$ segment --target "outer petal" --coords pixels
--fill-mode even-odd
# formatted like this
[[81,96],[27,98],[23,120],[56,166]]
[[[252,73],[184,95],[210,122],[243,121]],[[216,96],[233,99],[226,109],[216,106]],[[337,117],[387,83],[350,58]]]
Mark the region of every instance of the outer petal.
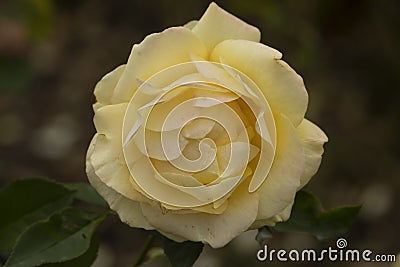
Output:
[[93,143],[92,153],[88,154],[88,160],[93,167],[98,178],[104,183],[122,195],[133,200],[141,200],[145,199],[142,195],[135,190],[130,180],[130,174],[125,162],[125,161],[122,151],[122,122],[126,108],[126,104],[120,104],[118,105],[110,105],[100,108],[95,114],[94,121],[98,133],[93,139],[92,145]]
[[96,85],[94,92],[94,94],[96,97],[97,102],[94,107],[95,111],[99,108],[105,105],[109,105],[116,86],[117,85],[120,78],[125,69],[125,65],[121,65],[109,73],[104,76]]
[[199,21],[195,20],[192,20],[190,21],[185,24],[184,23],[184,27],[189,29],[193,29],[193,28],[197,23]]
[[281,222],[285,221],[289,219],[294,202],[293,202],[285,208],[282,212],[270,218],[266,219],[256,220],[249,229],[257,229],[264,226],[275,226],[276,222]]
[[229,13],[222,9],[214,3],[211,3],[206,11],[198,22],[193,28],[192,31],[201,39],[208,49],[210,51],[219,43],[225,40],[232,39],[242,39],[256,42],[260,42],[260,31],[255,27],[250,25]]
[[96,174],[92,164],[90,160],[91,156],[94,152],[94,149],[97,135],[95,135],[89,147],[86,160],[86,170],[88,177],[89,181],[92,185],[99,193],[109,204],[111,209],[115,210],[118,214],[121,220],[122,221],[133,227],[143,228],[149,230],[154,228],[147,222],[142,213],[139,202],[134,201],[125,197],[114,190],[101,181],[99,177]]
[[241,233],[247,230],[254,221],[257,215],[258,196],[256,193],[250,194],[247,191],[248,184],[241,186],[237,189],[229,200],[229,205],[223,214],[207,214],[203,213],[189,214],[174,214],[173,212],[163,213],[159,207],[146,204],[142,204],[142,210],[145,217],[153,227],[162,231],[183,237],[185,239],[206,243],[215,248],[221,247],[225,245],[235,237]]
[[183,27],[173,27],[162,32],[149,35],[138,45],[134,45],[127,63],[126,68],[119,81],[112,98],[112,103],[120,103],[129,101],[137,88],[138,80],[143,81],[165,68],[181,63],[191,61],[190,56],[195,55],[205,58],[207,54],[205,46],[190,29]]
[[298,135],[303,147],[306,159],[306,163],[305,170],[301,177],[301,181],[300,188],[307,184],[311,178],[317,171],[321,163],[322,155],[324,151],[323,147],[324,143],[328,141],[326,134],[317,126],[308,120],[304,119],[296,129]]
[[211,57],[211,61],[221,61],[226,64],[241,71],[252,79],[259,87],[266,98],[275,116],[280,116],[281,112],[290,119],[295,126],[299,125],[303,119],[307,108],[308,100],[308,96],[302,79],[288,64],[281,60],[282,54],[274,49],[262,44],[243,40],[227,40],[217,45],[213,51]]
[[280,118],[276,118],[277,132],[277,147],[274,162],[268,176],[257,192],[259,193],[260,199],[259,210],[257,220],[268,219],[280,213],[293,202],[297,189],[300,184],[300,176],[303,174],[305,166],[305,158],[302,146],[294,128],[291,122],[285,116],[281,115]]

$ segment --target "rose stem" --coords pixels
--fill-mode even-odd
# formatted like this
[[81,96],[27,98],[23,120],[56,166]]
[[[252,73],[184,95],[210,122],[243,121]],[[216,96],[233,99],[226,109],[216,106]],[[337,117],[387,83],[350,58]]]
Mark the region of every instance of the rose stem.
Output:
[[149,250],[150,249],[153,242],[155,238],[155,236],[153,235],[149,235],[139,255],[139,256],[135,262],[133,266],[133,267],[137,267],[141,265],[144,261],[146,257],[146,255]]

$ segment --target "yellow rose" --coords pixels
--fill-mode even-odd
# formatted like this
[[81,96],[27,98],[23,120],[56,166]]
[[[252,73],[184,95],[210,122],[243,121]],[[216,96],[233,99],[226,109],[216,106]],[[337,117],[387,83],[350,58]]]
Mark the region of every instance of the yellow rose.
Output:
[[122,221],[133,227],[153,229],[178,242],[186,240],[199,241],[215,247],[222,247],[242,232],[288,219],[296,192],[306,184],[318,169],[327,137],[317,126],[304,118],[308,101],[308,96],[301,77],[281,59],[282,54],[276,50],[260,43],[260,31],[228,13],[212,2],[200,20],[191,22],[182,27],[169,28],[162,32],[149,35],[139,45],[134,45],[127,64],[116,68],[99,82],[94,91],[97,101],[94,105],[94,121],[97,131],[90,145],[87,155],[87,174],[91,183],[119,215]]

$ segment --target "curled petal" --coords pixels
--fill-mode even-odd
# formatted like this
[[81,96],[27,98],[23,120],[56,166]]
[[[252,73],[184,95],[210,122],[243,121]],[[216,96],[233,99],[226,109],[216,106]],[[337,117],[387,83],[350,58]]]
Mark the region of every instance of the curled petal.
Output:
[[324,151],[323,146],[328,140],[326,134],[317,126],[313,123],[305,119],[301,123],[296,129],[296,131],[302,144],[304,150],[306,162],[304,173],[302,174],[301,179],[300,188],[307,184],[312,177],[317,171],[321,163],[322,155]]
[[161,70],[177,64],[190,61],[190,55],[197,55],[203,57],[207,55],[206,49],[202,43],[191,30],[183,27],[171,27],[162,32],[149,35],[139,45],[134,45],[130,55],[124,72],[115,89],[112,99],[112,103],[130,102],[129,101],[137,89],[137,79],[144,81]]
[[189,214],[175,214],[171,212],[163,213],[161,209],[155,205],[143,204],[141,205],[144,216],[153,227],[167,233],[171,233],[189,240],[204,242],[215,248],[221,247],[225,245],[235,237],[248,229],[255,219],[257,215],[258,194],[249,194],[247,191],[247,186],[240,186],[233,194],[225,211],[221,214],[207,214],[203,213]]
[[192,30],[204,43],[211,52],[213,47],[219,43],[224,40],[231,39],[241,39],[253,41],[258,42],[260,41],[260,31],[255,27],[250,25],[229,13],[222,9],[217,5],[215,3],[211,3],[205,13],[197,23],[192,29]]
[[[98,132],[93,139],[92,143],[93,143],[92,153],[88,154],[89,160],[93,167],[96,174],[102,182],[109,186],[119,193],[128,198],[135,200],[144,200],[143,196],[135,190],[133,185],[129,180],[130,174],[125,162],[125,159],[122,150],[122,125],[123,115],[126,108],[126,104],[121,104],[117,105],[110,105],[102,107],[96,112],[94,120]],[[126,177],[126,179],[120,179],[120,177]]]
[[230,66],[237,69],[250,77],[258,86],[267,100],[275,116],[279,116],[281,112],[290,119],[296,127],[303,119],[307,108],[308,100],[308,95],[305,89],[302,78],[287,64],[281,60],[282,54],[274,49],[262,44],[244,40],[227,40],[217,45],[214,49],[211,56],[211,60],[218,61],[222,59]]
[[260,197],[259,213],[256,220],[268,219],[280,213],[289,205],[293,202],[297,189],[300,184],[300,178],[304,170],[305,164],[305,159],[302,145],[298,137],[295,129],[289,119],[282,115],[276,119],[277,131],[277,148],[274,162],[266,180],[257,191]]
[[97,102],[94,107],[95,111],[102,106],[111,104],[111,99],[115,89],[116,85],[117,85],[120,78],[125,69],[125,65],[121,65],[103,77],[96,85],[94,92],[94,94],[96,97]]
[[111,209],[117,212],[122,221],[133,227],[143,228],[147,230],[154,229],[147,221],[143,216],[142,211],[138,202],[126,197],[104,183],[96,173],[90,159],[93,153],[95,148],[97,135],[96,134],[89,146],[86,161],[86,171],[90,183],[108,203]]

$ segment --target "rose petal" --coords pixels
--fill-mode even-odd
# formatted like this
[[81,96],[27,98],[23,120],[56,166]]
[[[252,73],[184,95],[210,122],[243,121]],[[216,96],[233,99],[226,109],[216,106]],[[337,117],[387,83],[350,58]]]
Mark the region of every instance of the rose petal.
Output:
[[227,40],[217,45],[214,49],[211,56],[211,60],[218,61],[223,58],[226,63],[232,67],[235,68],[249,76],[258,86],[267,100],[273,112],[277,117],[281,112],[288,117],[296,127],[302,121],[307,107],[308,97],[302,78],[283,61],[280,60],[282,54],[274,49],[262,44],[244,40]]
[[263,219],[267,219],[282,212],[289,204],[293,202],[297,189],[300,184],[300,178],[304,171],[305,165],[305,158],[302,146],[294,127],[288,118],[282,115],[276,118],[277,134],[278,137],[275,158],[271,169],[265,181],[257,191],[260,197],[259,211],[258,212],[257,220]]
[[190,100],[193,95],[193,91],[188,89],[187,93],[184,93],[171,100],[154,106],[146,120],[146,128],[155,131],[169,131],[173,130],[180,129],[188,122],[195,118],[199,117],[201,108],[194,106],[194,100]]
[[223,204],[218,207],[214,207],[213,203],[204,206],[196,207],[195,207],[191,209],[184,209],[177,207],[172,206],[165,204],[161,204],[164,208],[168,209],[168,212],[172,212],[175,214],[198,214],[199,212],[203,213],[214,214],[221,214],[225,211],[228,206],[228,201],[225,201]]
[[228,134],[225,128],[224,128],[218,123],[216,123],[213,128],[207,136],[209,138],[213,140],[217,146],[225,145],[226,144],[230,142],[230,139]]
[[[189,172],[198,172],[204,170],[210,166],[214,160],[216,156],[216,148],[214,144],[211,139],[202,139],[198,144],[198,148],[194,148],[196,155],[198,149],[198,156],[197,156],[189,151],[186,151],[186,154],[190,153],[194,156],[189,158],[182,155],[175,159],[170,161],[173,165],[182,170]],[[191,146],[188,146],[188,150],[192,148]]]
[[233,194],[229,201],[229,204],[224,213],[218,215],[201,213],[193,214],[183,214],[163,213],[161,209],[155,205],[143,204],[141,205],[143,213],[146,218],[152,226],[162,231],[183,237],[185,239],[207,243],[214,248],[218,248],[224,246],[235,237],[241,233],[247,230],[250,225],[254,222],[257,214],[258,195],[254,193],[250,195],[247,191],[247,185],[238,188]]
[[260,156],[258,160],[258,163],[255,168],[254,171],[249,187],[249,192],[253,192],[257,190],[264,182],[266,180],[271,169],[274,161],[275,155],[275,150],[273,146],[269,143],[262,139],[261,142],[262,143]]
[[[143,155],[152,158],[159,160],[165,160],[167,159],[172,160],[176,159],[181,156],[181,152],[179,148],[183,150],[186,146],[188,142],[185,138],[179,135],[179,130],[161,132],[157,132],[149,130],[146,130],[144,135],[143,127],[142,129],[141,127],[133,139],[137,147]],[[162,135],[167,135],[164,138],[164,142],[162,142]]]
[[151,197],[151,198],[169,205],[182,208],[198,207],[210,203],[214,200],[220,198],[225,192],[230,191],[233,182],[224,184],[220,186],[215,190],[211,190],[206,186],[202,185],[197,187],[186,187],[175,184],[164,178],[162,175],[155,171],[147,159],[143,158],[138,161],[131,167],[131,171],[136,183],[140,186],[143,191]]
[[260,152],[259,148],[255,146],[248,143],[240,142],[233,142],[223,146],[218,147],[217,157],[220,168],[223,171],[222,176],[223,178],[235,176],[241,174],[243,174],[249,161],[250,161]]
[[304,119],[296,129],[298,135],[303,147],[306,159],[306,163],[305,170],[301,177],[300,189],[306,184],[307,184],[311,178],[317,171],[321,163],[322,155],[324,151],[323,147],[324,143],[328,141],[328,139],[324,132],[317,126],[308,120]]
[[276,226],[274,225],[278,222],[283,222],[289,219],[294,202],[293,202],[290,204],[280,213],[267,219],[256,220],[251,226],[248,230],[257,229],[264,226]]
[[197,23],[199,21],[195,20],[192,20],[190,21],[185,24],[184,23],[184,27],[189,29],[193,29],[193,28]]
[[147,221],[143,216],[140,206],[139,202],[133,200],[124,196],[102,182],[100,178],[96,173],[90,159],[92,154],[95,153],[94,149],[96,145],[97,134],[95,135],[91,142],[87,153],[86,164],[86,171],[90,183],[98,192],[109,204],[111,209],[117,212],[121,220],[122,221],[133,227],[137,227],[142,228],[149,230],[154,229]]
[[[129,179],[130,176],[129,171],[126,165],[122,149],[122,123],[124,112],[126,108],[126,104],[119,104],[117,105],[110,105],[102,107],[95,114],[94,121],[98,133],[93,140],[93,148],[92,153],[88,156],[96,174],[102,182],[124,196],[133,200],[143,200],[144,198],[141,194],[136,191]],[[120,178],[124,176],[124,180]]]
[[126,68],[119,81],[115,89],[112,99],[112,103],[116,103],[129,102],[137,88],[136,80],[139,79],[143,81],[147,80],[149,77],[166,68],[177,64],[190,61],[190,54],[206,57],[207,53],[206,48],[191,30],[183,27],[171,27],[162,32],[149,35],[139,44],[133,46],[132,50],[127,63]]
[[[126,102],[122,104],[112,105],[108,105],[101,108],[96,111],[93,120],[98,134],[102,134],[111,139],[112,138],[116,140],[117,142],[122,141],[122,127],[123,119],[127,106]],[[122,148],[117,145],[116,149]]]
[[159,174],[167,180],[177,185],[183,186],[186,187],[193,187],[200,186],[203,184],[193,177],[193,176],[186,174],[172,173],[162,172]]
[[183,127],[182,131],[182,135],[186,137],[186,138],[195,139],[200,139],[205,137],[213,128],[215,124],[215,122],[209,119],[201,118],[192,121]]
[[211,3],[201,18],[193,28],[192,31],[203,41],[207,48],[211,51],[213,47],[219,43],[224,40],[231,39],[243,39],[252,41],[259,42],[260,38],[260,31],[255,27],[250,25],[229,13],[222,9],[217,5],[215,3]]
[[96,97],[97,102],[95,105],[95,110],[96,110],[102,106],[107,105],[111,103],[111,99],[114,92],[116,86],[121,76],[125,69],[125,65],[121,65],[109,73],[104,76],[96,85],[96,86],[94,90],[94,94]]

